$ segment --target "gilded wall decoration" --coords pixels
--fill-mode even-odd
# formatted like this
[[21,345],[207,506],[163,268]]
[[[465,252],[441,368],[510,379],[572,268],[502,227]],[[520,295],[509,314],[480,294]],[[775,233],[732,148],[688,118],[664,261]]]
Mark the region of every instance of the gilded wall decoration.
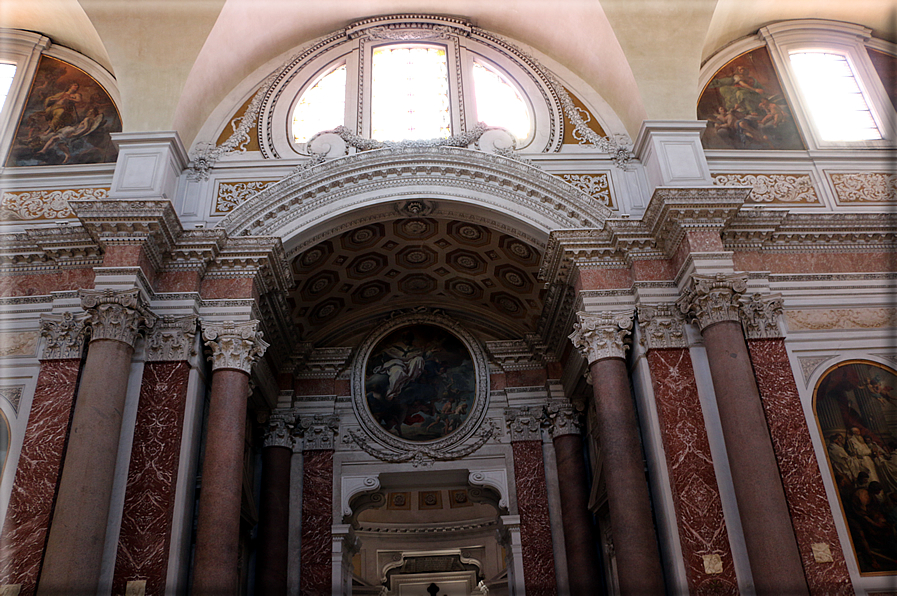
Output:
[[567,182],[584,192],[603,205],[614,210],[615,208],[610,188],[608,173],[600,173],[598,174],[561,174],[560,177]]
[[707,131],[702,140],[704,148],[711,149],[790,150],[801,150],[805,148],[766,48],[762,47],[745,53],[732,60],[714,75],[702,93],[697,106],[698,120],[708,120]]
[[6,166],[21,166],[102,163],[115,162],[118,153],[109,133],[122,131],[121,119],[113,102],[106,90],[95,80],[83,71],[72,65],[48,56],[42,56],[17,128]]
[[897,175],[890,173],[830,173],[830,177],[839,203],[883,203],[897,201]]
[[4,192],[0,201],[0,220],[52,220],[72,218],[76,217],[69,204],[69,200],[80,200],[103,199],[108,198],[108,188],[82,188],[74,189],[19,191]]
[[225,215],[231,212],[239,205],[255,194],[263,190],[275,181],[250,181],[246,182],[219,182],[212,211],[212,215]]
[[822,205],[822,203],[808,174],[774,173],[764,174],[719,173],[711,175],[716,186],[752,186],[752,191],[748,198],[747,203]]
[[897,327],[897,308],[857,308],[855,309],[825,309],[803,310],[790,310],[785,312],[787,322],[789,330],[796,331],[839,329],[870,329],[890,327]]
[[861,574],[894,574],[897,570],[897,494],[897,372],[873,361],[845,361],[829,369],[821,378],[814,392],[814,409],[818,426],[825,443],[829,470],[835,486]]
[[8,331],[0,333],[0,357],[17,356],[32,356],[36,355],[38,342],[40,335],[38,331]]

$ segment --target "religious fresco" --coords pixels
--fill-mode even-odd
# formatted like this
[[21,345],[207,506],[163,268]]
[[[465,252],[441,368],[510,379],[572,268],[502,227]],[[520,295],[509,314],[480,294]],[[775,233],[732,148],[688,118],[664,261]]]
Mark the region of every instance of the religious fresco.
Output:
[[801,150],[805,148],[800,136],[790,108],[785,98],[766,48],[758,48],[735,58],[716,73],[705,88],[698,102],[698,119],[708,121],[707,130],[702,139],[704,149],[792,150]]
[[847,361],[827,371],[818,384],[814,396],[816,417],[827,449],[827,458],[861,573],[866,574],[897,573],[897,389],[897,372],[876,363],[865,361]]
[[42,56],[6,162],[6,166],[29,166],[100,163],[115,162],[118,152],[111,140],[110,133],[122,131],[121,119],[113,102],[103,87],[83,71],[69,64],[53,58]]
[[434,325],[415,324],[400,327],[379,341],[370,353],[365,366],[365,393],[367,406],[375,421],[388,432],[400,438],[411,441],[429,441],[443,438],[461,427],[472,411],[476,394],[476,376],[474,362],[468,349],[461,340],[445,329]]

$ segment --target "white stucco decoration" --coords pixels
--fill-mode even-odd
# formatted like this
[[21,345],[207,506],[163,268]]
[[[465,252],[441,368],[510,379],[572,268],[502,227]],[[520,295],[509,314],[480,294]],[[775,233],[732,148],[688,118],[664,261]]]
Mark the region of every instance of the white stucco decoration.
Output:
[[479,470],[470,472],[468,480],[471,485],[487,487],[495,490],[500,494],[499,507],[502,510],[507,510],[509,499],[508,478],[506,469],[497,469],[493,470]]

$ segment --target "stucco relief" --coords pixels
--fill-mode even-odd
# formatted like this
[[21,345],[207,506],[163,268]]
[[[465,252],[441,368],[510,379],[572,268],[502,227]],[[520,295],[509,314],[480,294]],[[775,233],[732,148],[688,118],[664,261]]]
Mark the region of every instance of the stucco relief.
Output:
[[774,173],[754,174],[732,173],[716,173],[711,175],[716,186],[750,186],[752,191],[746,202],[751,203],[820,205],[821,201],[817,194],[811,178],[808,174],[790,173]]
[[867,329],[893,327],[897,327],[897,308],[856,308],[854,309],[825,309],[803,310],[790,310],[785,312],[786,319],[789,330],[794,331],[803,331],[837,329]]
[[839,203],[881,203],[897,201],[897,174],[887,173],[830,173],[830,177]]
[[38,342],[40,335],[38,331],[22,331],[16,332],[11,331],[0,333],[0,357],[17,356],[32,356],[36,355]]
[[108,188],[92,188],[19,191],[4,192],[0,201],[0,219],[7,220],[50,220],[74,218],[75,214],[69,204],[69,200],[80,200],[103,199],[108,198]]
[[611,209],[616,209],[611,192],[608,173],[600,173],[598,174],[560,174],[561,178],[585,193],[601,204]]
[[244,182],[219,182],[217,188],[211,215],[215,216],[228,214],[239,205],[255,194],[263,190],[275,181],[248,181]]

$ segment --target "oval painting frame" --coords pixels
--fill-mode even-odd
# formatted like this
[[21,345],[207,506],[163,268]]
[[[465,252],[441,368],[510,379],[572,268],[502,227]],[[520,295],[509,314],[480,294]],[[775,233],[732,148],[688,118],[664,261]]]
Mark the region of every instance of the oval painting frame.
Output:
[[489,393],[488,362],[483,348],[464,328],[443,315],[431,312],[417,312],[394,317],[367,337],[360,347],[353,366],[352,383],[352,401],[355,414],[363,429],[379,443],[400,451],[406,451],[425,446],[429,449],[449,449],[470,437],[482,423],[486,412]]

